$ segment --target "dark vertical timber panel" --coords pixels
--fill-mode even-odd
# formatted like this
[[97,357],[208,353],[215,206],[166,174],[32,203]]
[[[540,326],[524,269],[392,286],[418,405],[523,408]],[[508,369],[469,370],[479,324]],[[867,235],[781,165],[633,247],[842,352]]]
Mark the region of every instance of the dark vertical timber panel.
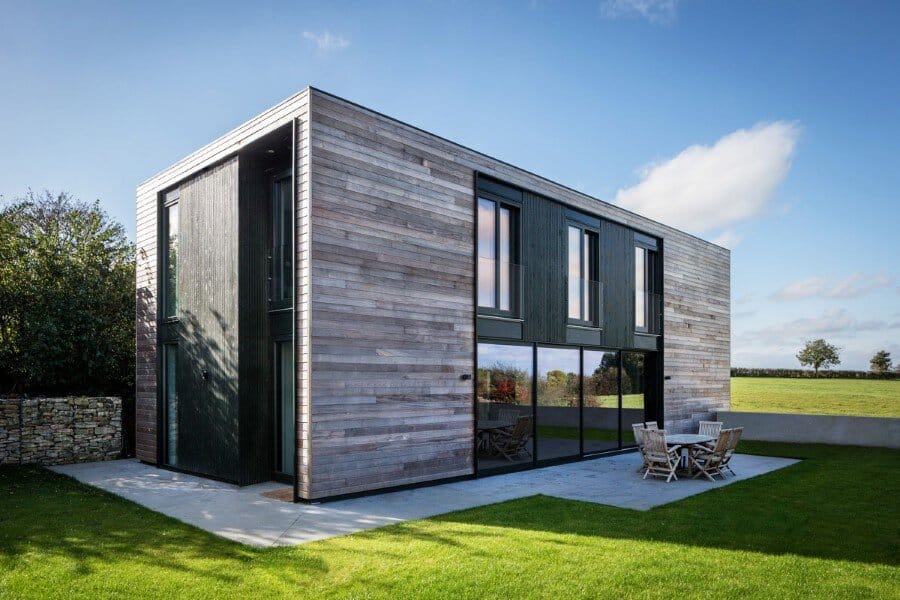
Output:
[[633,233],[630,229],[609,221],[603,221],[600,234],[600,277],[604,290],[603,317],[604,333],[603,337],[604,345],[611,348],[629,348],[633,346],[634,319],[633,315],[634,305],[634,258]]
[[179,411],[179,439],[188,441],[179,447],[179,468],[232,481],[238,481],[238,293],[238,159],[233,158],[190,179],[180,187],[180,197],[179,314],[181,325],[178,371]]
[[566,286],[567,260],[565,208],[538,195],[523,192],[522,221],[523,242],[522,246],[525,284],[524,297],[524,340],[548,343],[565,343],[566,311]]
[[242,155],[240,159],[239,240],[239,324],[240,384],[239,388],[240,408],[240,484],[249,484],[269,480],[273,471],[273,399],[271,375],[272,350],[270,340],[267,307],[267,264],[270,178],[259,160],[251,155]]

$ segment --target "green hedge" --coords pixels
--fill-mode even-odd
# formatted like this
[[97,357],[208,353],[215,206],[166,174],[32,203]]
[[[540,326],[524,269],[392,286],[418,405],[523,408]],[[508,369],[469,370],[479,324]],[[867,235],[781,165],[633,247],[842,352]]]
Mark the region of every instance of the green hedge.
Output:
[[[791,369],[756,368],[748,368],[732,367],[731,372],[731,377],[762,377],[785,378],[815,378],[816,374],[813,370]],[[892,372],[877,374],[867,371],[839,370],[819,370],[818,378],[870,379],[900,379],[900,373]]]

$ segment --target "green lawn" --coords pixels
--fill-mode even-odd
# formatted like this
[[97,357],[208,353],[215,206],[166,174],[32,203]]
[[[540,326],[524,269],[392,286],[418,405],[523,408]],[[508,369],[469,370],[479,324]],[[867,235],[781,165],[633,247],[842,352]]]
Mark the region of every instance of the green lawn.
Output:
[[731,379],[731,408],[736,411],[821,414],[889,417],[900,418],[900,380],[825,379],[769,378],[737,377]]
[[900,587],[900,453],[888,450],[744,443],[741,450],[806,458],[797,465],[646,512],[537,496],[291,548],[252,549],[216,537],[36,467],[0,469],[0,597],[159,597],[214,598],[244,597],[435,598],[610,598],[757,597],[897,598]]

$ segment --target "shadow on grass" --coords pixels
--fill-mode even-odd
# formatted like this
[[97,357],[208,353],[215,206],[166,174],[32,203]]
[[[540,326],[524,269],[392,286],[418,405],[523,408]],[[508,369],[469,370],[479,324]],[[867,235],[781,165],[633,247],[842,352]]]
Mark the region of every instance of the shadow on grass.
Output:
[[773,555],[793,554],[801,556],[895,566],[900,564],[900,503],[900,451],[870,448],[757,443],[743,442],[741,452],[800,458],[804,461],[772,473],[739,482],[641,513],[597,504],[537,496],[439,516],[432,520],[629,540],[662,542],[698,547],[757,552]]
[[[243,578],[250,563],[258,559],[264,550],[247,547],[218,537],[160,514],[144,509],[129,501],[38,467],[1,467],[0,475],[0,565],[30,553],[38,553],[47,561],[59,557],[67,561],[75,575],[89,575],[97,568],[114,564],[141,565],[185,574],[223,584],[235,584]],[[322,560],[301,553],[281,575],[288,581],[326,571]]]

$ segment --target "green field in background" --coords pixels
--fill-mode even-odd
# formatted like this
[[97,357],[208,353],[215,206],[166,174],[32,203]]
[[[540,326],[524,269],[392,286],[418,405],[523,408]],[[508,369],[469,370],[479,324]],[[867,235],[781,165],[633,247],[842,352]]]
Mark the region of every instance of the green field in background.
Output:
[[772,378],[754,377],[736,377],[731,379],[731,409],[735,411],[840,415],[884,417],[900,417],[900,380],[827,379]]

